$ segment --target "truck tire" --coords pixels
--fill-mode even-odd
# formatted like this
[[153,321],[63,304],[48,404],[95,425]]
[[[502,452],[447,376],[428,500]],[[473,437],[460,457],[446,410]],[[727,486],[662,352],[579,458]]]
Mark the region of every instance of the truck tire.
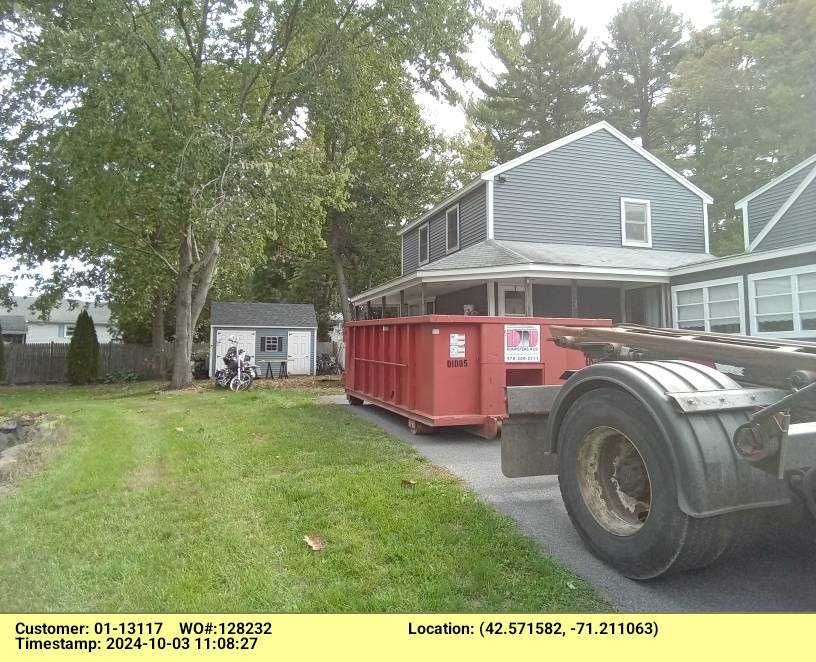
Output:
[[568,408],[560,428],[558,443],[560,489],[568,515],[583,540],[599,558],[630,578],[641,580],[708,565],[753,537],[760,522],[761,511],[749,510],[702,518],[690,517],[680,510],[672,456],[658,426],[647,409],[632,396],[620,389],[605,387],[584,393]]

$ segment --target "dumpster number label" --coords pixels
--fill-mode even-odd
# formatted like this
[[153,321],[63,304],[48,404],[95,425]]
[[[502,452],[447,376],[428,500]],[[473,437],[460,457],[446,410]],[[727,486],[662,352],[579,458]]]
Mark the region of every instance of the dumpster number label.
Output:
[[466,339],[465,334],[450,333],[450,345],[449,358],[454,359],[465,358],[466,354]]
[[540,362],[540,325],[505,325],[504,340],[504,362]]

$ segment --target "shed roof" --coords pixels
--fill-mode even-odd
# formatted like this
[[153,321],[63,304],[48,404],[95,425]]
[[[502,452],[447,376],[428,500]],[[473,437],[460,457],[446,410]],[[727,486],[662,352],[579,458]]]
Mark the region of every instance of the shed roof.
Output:
[[25,317],[20,315],[0,315],[0,328],[4,334],[23,334],[27,333],[28,327]]
[[638,269],[670,269],[715,259],[711,254],[657,250],[649,248],[615,247],[602,247],[566,244],[495,240],[485,240],[421,267],[419,272],[449,269],[462,269],[523,264],[547,264],[554,265]]
[[215,326],[258,327],[300,327],[313,328],[318,326],[314,306],[309,304],[265,303],[259,302],[213,302],[211,306],[210,325]]

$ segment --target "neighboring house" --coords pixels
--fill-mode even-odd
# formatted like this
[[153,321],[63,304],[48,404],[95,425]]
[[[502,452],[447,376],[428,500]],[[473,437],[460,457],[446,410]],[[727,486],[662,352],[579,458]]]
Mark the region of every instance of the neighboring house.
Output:
[[438,313],[602,318],[654,325],[669,325],[671,313],[670,281],[672,269],[715,259],[708,253],[707,208],[712,198],[606,122],[600,122],[489,170],[399,231],[402,239],[402,276],[351,299],[362,315]]
[[28,328],[25,317],[18,315],[0,315],[0,329],[2,332],[2,341],[7,343],[24,344]]
[[[83,309],[87,309],[93,320],[98,341],[104,344],[118,339],[118,332],[110,323],[111,314],[107,305],[61,299],[44,320],[38,311],[32,307],[37,297],[13,297],[15,305],[8,312],[9,316],[22,317],[26,324],[21,342],[30,343],[44,343],[48,342],[63,343],[70,342],[77,317]],[[7,309],[0,309],[0,313],[5,313]],[[3,333],[5,338],[6,333],[4,324]]]
[[[223,357],[231,345],[245,349],[259,367],[262,377],[271,369],[276,378],[279,374],[281,363],[285,363],[289,375],[316,374],[316,362],[317,318],[312,304],[294,304],[235,302],[213,302],[211,306],[210,325],[210,376],[221,366]],[[235,336],[235,343],[229,340],[230,336]]]
[[736,332],[758,336],[810,339],[816,338],[816,154],[756,190],[736,203],[736,208],[742,211],[745,246],[744,254],[717,259],[709,263],[673,270],[672,283],[675,325],[681,328]]

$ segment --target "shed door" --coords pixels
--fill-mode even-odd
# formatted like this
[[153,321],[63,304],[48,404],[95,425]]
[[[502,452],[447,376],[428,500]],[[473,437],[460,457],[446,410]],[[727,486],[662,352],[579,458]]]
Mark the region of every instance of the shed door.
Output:
[[290,375],[303,374],[310,374],[311,357],[310,344],[311,333],[304,331],[288,331],[288,337],[287,360],[287,370]]
[[[215,361],[211,369],[214,371],[218,370],[224,366],[222,359],[228,350],[233,344],[239,349],[244,349],[249,355],[254,357],[255,351],[255,344],[256,334],[255,330],[237,329],[232,330],[228,329],[218,329],[216,335]],[[233,335],[235,336],[235,343],[231,343],[228,338]]]

